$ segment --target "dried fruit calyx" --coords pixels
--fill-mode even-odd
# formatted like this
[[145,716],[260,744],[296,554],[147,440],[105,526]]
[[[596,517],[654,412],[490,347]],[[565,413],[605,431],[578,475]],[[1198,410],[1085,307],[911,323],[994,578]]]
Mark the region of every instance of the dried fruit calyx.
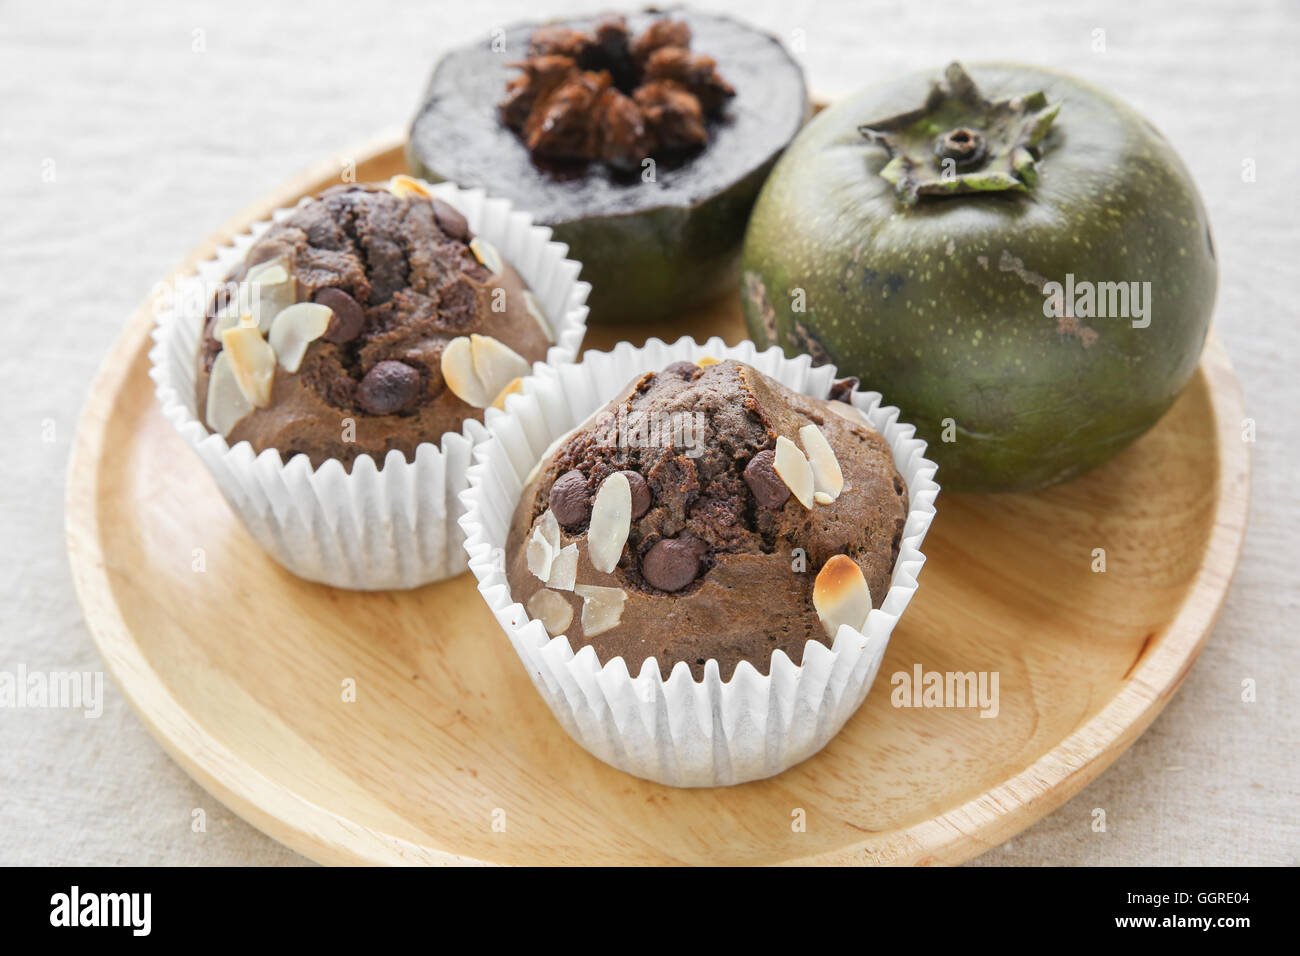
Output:
[[562,26],[543,27],[531,34],[527,59],[514,65],[524,71],[507,84],[507,97],[499,104],[501,122],[519,134],[534,157],[564,160],[599,160],[619,170],[636,170],[645,158],[668,151],[699,148],[709,141],[705,118],[719,118],[735,90],[718,74],[716,60],[690,51],[691,32],[687,23],[661,18],[633,38],[621,16],[603,19],[591,34]]

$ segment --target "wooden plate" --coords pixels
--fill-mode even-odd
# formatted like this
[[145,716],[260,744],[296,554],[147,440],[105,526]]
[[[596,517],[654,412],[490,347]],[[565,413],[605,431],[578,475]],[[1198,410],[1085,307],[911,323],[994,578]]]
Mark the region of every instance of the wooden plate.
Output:
[[[1212,337],[1192,385],[1154,430],[1103,469],[1062,487],[1031,495],[976,497],[941,494],[920,590],[897,629],[869,700],[823,752],[775,778],[732,788],[679,791],[623,775],[583,752],[553,719],[478,596],[470,575],[410,592],[357,594],[299,581],[265,557],[229,510],[206,471],[160,414],[146,370],[152,307],[146,301],[112,350],[95,382],[76,436],[68,483],[66,540],[87,623],[114,676],[142,719],[177,761],[211,793],[268,834],[317,861],[336,863],[486,862],[544,864],[766,863],[949,863],[965,860],[1012,836],[1074,795],[1134,741],[1174,693],[1213,626],[1237,560],[1246,524],[1249,468],[1239,387],[1220,343]],[[905,709],[892,707],[890,675],[919,665],[930,671],[997,671],[1001,712],[986,720],[974,709]],[[620,337],[745,336],[737,301],[724,301],[668,326],[592,331],[587,345],[607,349]],[[343,161],[321,164],[225,225],[185,260],[181,273],[254,220],[338,180]],[[351,156],[360,180],[381,179],[404,169],[396,133]],[[1106,549],[1106,573],[1092,572],[1094,548]],[[344,702],[344,681],[355,681],[356,700]],[[196,549],[202,549],[206,571],[194,571]],[[801,809],[807,829],[791,827]]]

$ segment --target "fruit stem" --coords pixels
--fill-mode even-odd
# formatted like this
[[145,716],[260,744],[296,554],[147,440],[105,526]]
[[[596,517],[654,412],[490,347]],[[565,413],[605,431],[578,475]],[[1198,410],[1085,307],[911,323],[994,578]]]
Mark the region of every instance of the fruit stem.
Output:
[[942,81],[933,82],[928,98],[919,108],[861,126],[859,130],[869,144],[885,149],[890,159],[879,171],[879,176],[894,185],[897,198],[905,206],[915,205],[922,197],[1028,191],[1038,179],[1037,165],[1045,147],[1043,141],[1059,110],[1060,103],[1050,104],[1041,90],[994,102],[985,98],[960,63],[949,65]]
[[935,143],[935,154],[942,159],[953,159],[959,169],[970,169],[982,163],[987,154],[986,141],[982,134],[965,126],[957,127],[938,137]]

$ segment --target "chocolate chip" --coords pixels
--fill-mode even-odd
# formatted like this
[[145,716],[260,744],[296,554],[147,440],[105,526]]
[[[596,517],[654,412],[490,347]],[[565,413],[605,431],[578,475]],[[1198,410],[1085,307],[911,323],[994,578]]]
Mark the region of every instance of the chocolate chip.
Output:
[[570,470],[557,478],[550,491],[548,501],[551,510],[560,524],[567,527],[580,526],[590,518],[592,504],[585,477],[579,470]]
[[856,377],[850,376],[832,382],[828,396],[829,400],[838,401],[848,404],[852,404],[851,398],[852,392],[860,386],[860,380]]
[[664,368],[661,374],[668,375],[675,375],[686,381],[691,381],[700,369],[695,363],[688,361],[676,361]]
[[470,232],[466,218],[458,211],[441,199],[433,199],[432,203],[435,220],[442,232],[455,239],[467,242],[471,237]]
[[774,465],[776,451],[769,449],[756,453],[744,469],[743,478],[760,506],[767,508],[781,508],[791,495],[790,489],[776,472]]
[[400,361],[386,360],[377,363],[362,379],[357,389],[357,400],[363,410],[371,415],[384,415],[397,413],[411,407],[418,398],[420,387],[420,374],[415,368]]
[[323,336],[325,340],[335,344],[344,344],[353,340],[361,333],[364,323],[364,313],[362,308],[353,297],[342,289],[328,287],[317,291],[312,298],[314,302],[330,308],[333,313],[328,326]]
[[651,504],[652,494],[647,482],[640,474],[634,471],[626,470],[621,473],[627,478],[631,492],[631,519],[637,519],[641,517],[648,511]]
[[696,579],[700,569],[700,562],[696,548],[689,543],[676,539],[661,539],[646,552],[641,562],[641,572],[645,582],[658,589],[671,592],[679,591]]

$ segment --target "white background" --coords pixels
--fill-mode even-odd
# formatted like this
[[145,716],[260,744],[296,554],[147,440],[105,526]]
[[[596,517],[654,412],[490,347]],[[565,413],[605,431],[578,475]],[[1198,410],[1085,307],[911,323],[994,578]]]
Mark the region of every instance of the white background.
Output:
[[[310,163],[410,120],[438,52],[518,19],[611,6],[606,0],[529,2],[127,3],[4,0],[0,10],[0,379],[5,398],[0,427],[0,670],[98,670],[102,666],[76,606],[64,549],[62,504],[68,447],[92,374],[138,302],[206,233]],[[803,60],[814,89],[832,96],[903,70],[942,66],[951,60],[1011,59],[1056,66],[1110,88],[1144,112],[1182,152],[1208,204],[1222,270],[1216,321],[1244,385],[1248,414],[1257,419],[1252,519],[1243,559],[1219,626],[1179,694],[1134,747],[1072,802],[978,862],[1035,864],[1300,863],[1296,623],[1300,615],[1300,509],[1297,503],[1300,325],[1297,321],[1297,192],[1300,187],[1300,4],[1262,0],[1074,3],[715,2],[788,39],[804,30]],[[104,715],[93,722],[74,712],[0,710],[0,863],[292,863],[304,861],[228,813],[163,754],[108,679]],[[1242,679],[1257,681],[1258,703],[1240,702]],[[191,811],[208,813],[208,832],[191,833]],[[1107,833],[1090,830],[1095,807],[1107,810]],[[1256,163],[1257,182],[1242,182],[1243,159]],[[203,30],[207,52],[192,51],[195,30]],[[56,182],[42,182],[46,160],[54,160]],[[1094,51],[1095,30],[1105,30],[1105,52]]]

